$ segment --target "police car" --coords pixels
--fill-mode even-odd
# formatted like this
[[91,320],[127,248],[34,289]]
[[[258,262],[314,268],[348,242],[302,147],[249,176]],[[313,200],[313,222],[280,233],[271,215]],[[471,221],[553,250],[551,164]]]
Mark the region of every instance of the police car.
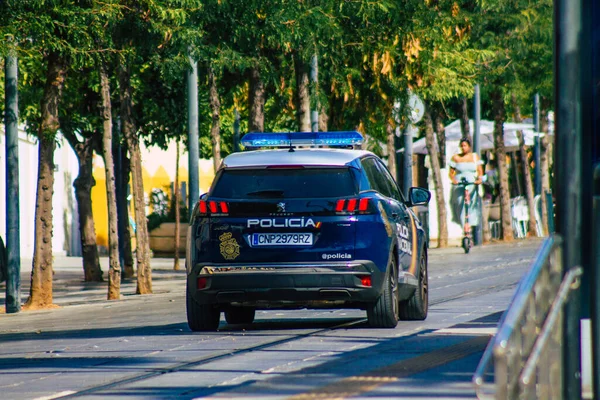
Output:
[[421,224],[411,207],[429,203],[430,191],[413,187],[405,199],[384,163],[371,152],[351,148],[362,143],[363,137],[357,132],[304,133],[250,133],[243,137],[242,144],[247,148],[284,147],[280,149],[246,151],[232,154],[225,158],[208,193],[202,196],[192,213],[187,238],[187,321],[192,331],[217,330],[222,311],[228,324],[248,324],[253,322],[256,309],[323,308],[350,308],[366,310],[370,327],[394,328],[400,320],[424,320],[428,311],[427,239]]

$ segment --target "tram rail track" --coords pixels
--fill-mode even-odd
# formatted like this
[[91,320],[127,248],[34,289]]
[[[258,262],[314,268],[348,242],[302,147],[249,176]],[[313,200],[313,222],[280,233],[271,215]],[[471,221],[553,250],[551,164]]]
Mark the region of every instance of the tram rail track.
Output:
[[[97,393],[103,391],[117,388],[122,386],[147,380],[168,374],[179,372],[187,369],[204,365],[231,357],[238,356],[256,351],[260,351],[310,337],[337,330],[351,328],[366,323],[366,318],[361,318],[325,328],[321,328],[298,334],[290,334],[276,339],[268,340],[231,350],[224,350],[195,359],[144,372],[131,376],[114,380],[110,382],[90,387],[73,392],[68,392],[63,395],[59,393],[51,399],[74,399]],[[470,297],[475,297],[481,294],[500,291],[514,287],[516,284],[490,286],[476,290],[432,300],[430,302],[430,306],[434,306],[452,301]]]

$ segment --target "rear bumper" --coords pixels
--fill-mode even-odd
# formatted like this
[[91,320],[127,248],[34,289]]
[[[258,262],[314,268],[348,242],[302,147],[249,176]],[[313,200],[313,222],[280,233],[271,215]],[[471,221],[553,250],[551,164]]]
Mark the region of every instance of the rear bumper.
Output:
[[[197,265],[188,276],[188,290],[195,300],[201,304],[236,305],[252,306],[258,308],[285,308],[302,307],[311,308],[344,307],[361,308],[377,299],[381,292],[384,279],[384,272],[380,271],[372,261],[357,261],[342,263],[329,262],[317,263],[271,263],[236,265],[213,264],[209,265]],[[372,285],[368,287],[361,284],[361,277],[370,276]],[[198,290],[198,278],[206,278],[206,287]]]

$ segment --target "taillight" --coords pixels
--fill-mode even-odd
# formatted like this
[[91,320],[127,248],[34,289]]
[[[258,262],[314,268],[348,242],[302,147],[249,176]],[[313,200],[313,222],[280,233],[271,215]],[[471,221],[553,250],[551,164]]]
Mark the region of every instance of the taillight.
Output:
[[354,211],[355,211],[357,200],[355,199],[352,199],[348,200],[347,210],[351,212]]
[[197,288],[198,290],[205,289],[207,286],[208,278],[204,277],[198,277],[197,280]]
[[361,280],[361,284],[362,286],[371,287],[372,285],[372,283],[371,276],[369,275],[365,276],[361,276],[360,278]]
[[367,211],[368,209],[369,199],[367,198],[362,198],[364,199],[360,199],[359,204],[359,211]]
[[359,214],[363,214],[373,212],[370,206],[372,203],[371,199],[367,198],[361,198],[359,199],[353,198],[351,199],[343,199],[337,200],[335,208],[336,213],[358,212]]
[[222,201],[219,202],[215,201],[211,201],[199,200],[199,214],[204,216],[212,214],[229,214],[229,208],[227,203]]
[[219,203],[220,205],[221,210],[223,213],[227,213],[229,212],[228,208],[228,204],[225,202],[221,202]]

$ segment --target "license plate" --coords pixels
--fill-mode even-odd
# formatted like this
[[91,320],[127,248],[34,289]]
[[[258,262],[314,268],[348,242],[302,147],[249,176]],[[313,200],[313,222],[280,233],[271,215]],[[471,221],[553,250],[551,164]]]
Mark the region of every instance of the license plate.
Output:
[[252,235],[252,246],[308,246],[313,244],[313,233],[256,233]]

